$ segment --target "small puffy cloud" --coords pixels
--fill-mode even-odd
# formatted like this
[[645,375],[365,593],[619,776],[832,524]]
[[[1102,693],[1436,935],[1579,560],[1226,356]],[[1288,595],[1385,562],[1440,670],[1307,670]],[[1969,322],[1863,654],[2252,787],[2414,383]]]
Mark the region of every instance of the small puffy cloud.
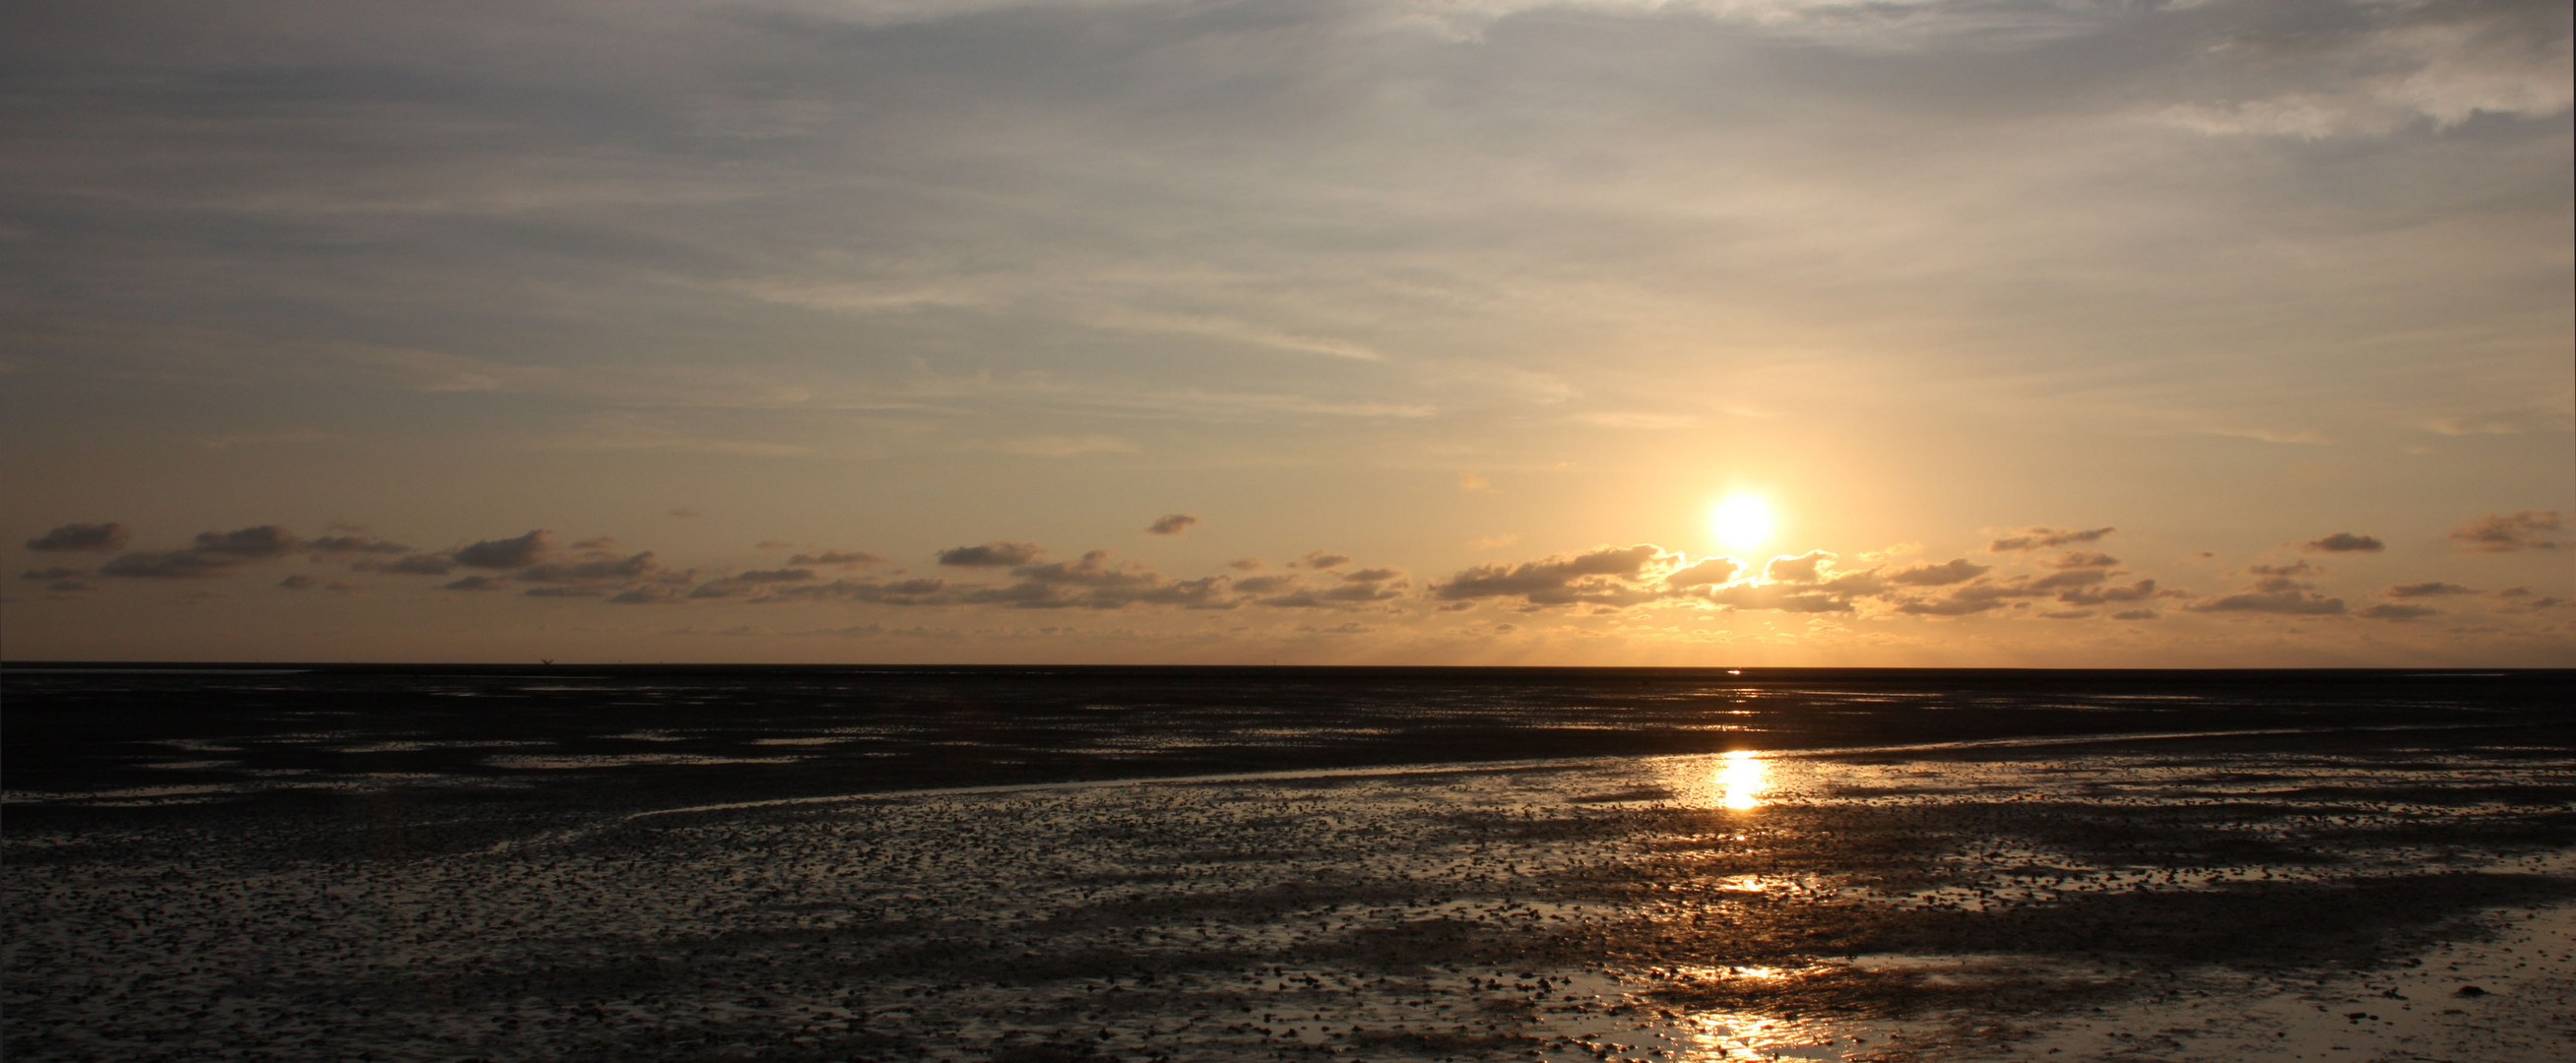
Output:
[[130,536],[129,528],[117,521],[93,524],[74,523],[57,526],[41,536],[24,541],[25,549],[41,552],[113,552],[124,547]]
[[2158,619],[2160,615],[2153,609],[2133,609],[2110,613],[2110,619],[2129,621],[2138,621]]
[[275,525],[263,525],[229,532],[203,532],[195,536],[193,550],[198,553],[244,559],[261,559],[279,557],[291,552],[303,545],[303,540],[283,527]]
[[914,578],[900,581],[836,580],[827,584],[775,584],[765,587],[755,602],[842,600],[873,604],[912,605],[950,605],[956,600],[947,581],[935,578]]
[[304,548],[312,553],[326,555],[404,554],[412,552],[411,547],[362,535],[339,535],[322,537],[304,542]]
[[2266,592],[2273,592],[2307,588],[2306,578],[2321,574],[2324,570],[2303,560],[2286,565],[2251,564],[2244,569],[2246,573],[2257,577],[2251,589]]
[[2338,532],[2300,545],[2302,552],[2323,553],[2379,552],[2384,550],[2384,543],[2375,537],[2344,532]]
[[1825,577],[1822,569],[1829,568],[1837,556],[1821,549],[1801,555],[1775,557],[1766,565],[1764,575],[1767,580],[1777,583],[1811,584],[1821,582]]
[[630,581],[652,575],[661,570],[653,552],[647,551],[622,558],[606,558],[570,563],[549,563],[530,566],[517,573],[517,578],[528,582],[550,584],[592,584]]
[[1199,518],[1188,514],[1175,513],[1160,517],[1147,526],[1146,530],[1149,534],[1170,536],[1184,534],[1194,525],[1199,523]]
[[1881,578],[1887,583],[1909,586],[1943,586],[1964,583],[1989,571],[1989,566],[1977,565],[1962,558],[1939,564],[1921,564],[1882,574]]
[[2154,598],[2179,596],[2180,592],[2160,590],[2154,579],[2143,579],[2124,587],[2082,587],[2063,590],[2057,595],[2057,601],[2072,605],[2096,605],[2108,603],[2124,603],[2146,601]]
[[1533,606],[1580,604],[1631,605],[1653,600],[1661,595],[1650,585],[1665,573],[1656,567],[1660,561],[1676,557],[1649,543],[1625,547],[1604,547],[1584,554],[1555,556],[1514,566],[1493,564],[1471,567],[1430,588],[1435,598],[1452,601],[1481,598],[1520,597]]
[[2461,524],[2449,533],[2449,538],[2465,551],[2487,553],[2557,549],[2560,543],[2542,537],[2561,528],[2561,515],[2555,511],[2522,511],[2508,515],[2490,515]]
[[2048,567],[2060,569],[2093,568],[2112,568],[2122,563],[2118,558],[2102,553],[2094,552],[2070,551],[2042,563]]
[[1903,602],[1897,608],[1898,612],[1912,615],[1935,616],[1960,616],[1984,612],[2004,607],[2008,602],[2002,598],[1990,597],[1955,597],[1945,600]]
[[608,591],[600,587],[585,585],[551,585],[530,588],[522,592],[523,596],[535,598],[594,598],[606,596]]
[[502,576],[478,575],[469,575],[443,585],[442,589],[457,591],[493,591],[506,588],[509,584],[509,578]]
[[534,564],[553,550],[555,545],[550,531],[538,529],[510,539],[479,541],[451,552],[450,556],[456,564],[471,568],[514,569]]
[[283,589],[301,591],[320,585],[321,581],[311,576],[298,574],[289,576],[278,582],[277,586]]
[[2302,589],[2250,591],[2186,605],[2185,610],[2196,612],[2245,612],[2296,615],[2339,615],[2347,611],[2342,599],[2325,597]]
[[352,567],[366,571],[378,571],[396,574],[442,576],[449,574],[455,566],[453,560],[446,554],[416,554],[385,562],[361,560]]
[[870,566],[886,563],[886,558],[864,551],[826,550],[815,554],[799,553],[789,558],[788,564],[792,566],[805,565],[825,565],[845,567],[856,566]]
[[2460,595],[2477,593],[2474,589],[2461,585],[2438,581],[2394,586],[2386,589],[2383,593],[2389,598],[2416,598]]
[[1676,589],[1725,584],[1733,580],[1744,568],[1735,558],[1721,556],[1705,559],[1674,572],[1666,578],[1664,585]]
[[2041,612],[2037,614],[2040,618],[2055,620],[2077,620],[2091,617],[2093,613],[2089,610],[2078,610]]
[[796,544],[785,540],[765,539],[755,544],[755,549],[766,550],[792,549]]
[[2404,621],[2417,619],[2438,614],[2438,610],[2427,606],[2408,604],[2384,604],[2372,605],[2359,611],[2357,615],[2365,618]]
[[207,578],[223,574],[242,561],[242,558],[190,550],[139,552],[123,554],[101,566],[97,574],[114,577],[149,579],[186,579]]
[[2096,542],[2116,530],[2112,527],[2083,530],[2042,527],[2025,528],[2017,534],[1996,539],[1990,543],[1989,552],[2024,552],[2073,544]]
[[811,569],[797,568],[786,568],[773,570],[750,570],[707,581],[692,590],[689,596],[693,598],[711,598],[730,597],[764,592],[774,585],[806,582],[817,578]]
[[1291,565],[1302,564],[1307,567],[1320,570],[1332,568],[1350,561],[1351,557],[1315,549]]
[[1029,564],[1043,555],[1045,550],[1036,544],[996,541],[974,546],[962,546],[940,551],[936,555],[937,564],[958,567],[1006,567]]
[[1317,608],[1350,607],[1400,598],[1411,585],[1410,577],[1402,569],[1375,567],[1337,574],[1342,584],[1319,589],[1309,587],[1302,576],[1290,575],[1251,578],[1235,582],[1232,589],[1241,593],[1264,596],[1256,599],[1259,605],[1282,608]]
[[1257,571],[1265,567],[1265,562],[1259,557],[1242,557],[1229,562],[1228,567],[1238,571]]
[[1715,605],[1742,610],[1775,610],[1793,613],[1811,613],[1848,612],[1853,610],[1849,596],[1828,586],[1775,583],[1758,584],[1745,583],[1704,588],[1690,593],[1690,597]]

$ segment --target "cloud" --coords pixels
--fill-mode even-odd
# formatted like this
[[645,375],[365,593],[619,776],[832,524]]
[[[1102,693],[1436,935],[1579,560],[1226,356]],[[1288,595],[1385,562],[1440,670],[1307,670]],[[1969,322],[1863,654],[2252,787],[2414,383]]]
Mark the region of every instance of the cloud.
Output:
[[2461,585],[2438,581],[2388,587],[2383,593],[2390,598],[2416,598],[2472,594],[2477,593],[2474,589]]
[[121,523],[108,522],[93,524],[66,524],[55,527],[42,536],[24,541],[26,550],[42,552],[113,552],[123,547],[130,537],[129,529]]
[[683,506],[670,509],[668,513],[671,517],[683,519],[695,518],[702,515],[701,511],[691,507]]
[[2112,527],[2084,530],[2066,529],[2047,527],[2026,528],[2018,534],[1994,540],[1988,548],[1989,552],[2022,552],[2071,544],[2095,542],[2116,530]]
[[1320,570],[1332,568],[1350,561],[1350,557],[1318,549],[1310,552],[1291,565],[1302,564],[1307,567]]
[[2093,605],[2144,601],[2160,597],[2180,597],[2182,592],[2159,589],[2156,579],[2143,579],[2124,587],[2095,588],[2087,587],[2063,590],[2056,596],[2058,601],[2072,605]]
[[278,557],[294,551],[303,545],[303,540],[283,527],[275,525],[263,525],[229,532],[204,532],[195,536],[193,550],[200,553],[246,559],[262,559]]
[[1764,577],[1772,582],[1806,584],[1819,583],[1824,577],[1822,570],[1830,566],[1837,556],[1822,550],[1815,550],[1803,555],[1775,557],[1765,566]]
[[1146,529],[1149,534],[1169,536],[1185,534],[1193,525],[1199,523],[1199,518],[1192,515],[1176,513],[1163,516],[1152,522]]
[[936,562],[941,565],[959,567],[1006,567],[1031,563],[1043,555],[1045,550],[1036,544],[1001,541],[994,541],[975,546],[962,546],[941,551],[936,554]]
[[2110,613],[2110,619],[2129,621],[2137,621],[2158,619],[2160,614],[2151,609],[2133,609]]
[[788,565],[872,566],[886,563],[887,559],[869,552],[861,551],[826,550],[818,554],[798,553],[788,559]]
[[192,547],[183,550],[134,552],[122,555],[101,566],[97,574],[125,578],[158,579],[193,579],[217,577],[244,563],[273,559],[291,553],[304,545],[304,540],[278,525],[263,525],[226,532],[204,532],[195,536]]
[[447,554],[415,554],[388,562],[360,561],[352,566],[362,571],[378,571],[396,574],[442,576],[449,574],[455,567],[454,561]]
[[2384,542],[2374,537],[2344,532],[2339,532],[2302,544],[2300,548],[2303,552],[2316,553],[2379,552],[2384,550]]
[[2481,114],[2533,118],[2564,113],[2570,106],[2572,77],[2565,8],[2551,2],[2436,2],[2332,5],[2336,17],[2261,29],[2249,25],[2205,53],[2199,77],[2216,88],[2218,99],[2168,105],[2155,117],[2173,126],[2213,135],[2264,135],[2314,139],[2344,136],[2384,136],[2409,126],[2455,127]]
[[1945,563],[1917,565],[1887,573],[1880,577],[1889,583],[1911,586],[1941,586],[1962,583],[1988,572],[1990,567],[1972,563],[1962,557]]
[[704,599],[736,596],[763,592],[775,585],[806,582],[817,578],[813,570],[800,568],[786,568],[771,570],[750,570],[707,581],[691,590],[690,597]]
[[2437,615],[2439,610],[2426,606],[2406,604],[2376,604],[2358,611],[2357,615],[2365,618],[2404,621]]
[[1472,567],[1429,589],[1434,597],[1450,601],[1487,598],[1517,597],[1534,606],[1577,604],[1631,605],[1654,600],[1662,595],[1650,584],[1659,579],[1679,555],[1669,555],[1650,543],[1623,547],[1604,547],[1583,554],[1555,556],[1514,566],[1491,564]]
[[1238,571],[1256,571],[1265,567],[1265,562],[1259,557],[1241,557],[1228,562],[1228,567]]
[[2305,583],[2296,587],[2259,587],[2237,595],[2228,595],[2183,606],[2192,613],[2281,613],[2285,615],[2342,615],[2344,608],[2342,597],[2325,597],[2307,588]]
[[2084,568],[2110,568],[2121,564],[2119,559],[2103,553],[2070,551],[2056,558],[2042,562],[2045,566],[2061,569]]
[[1740,583],[1731,585],[1711,586],[1683,592],[1686,597],[1713,605],[1742,610],[1772,610],[1806,614],[1849,612],[1854,609],[1849,595],[1829,585],[1819,586],[1773,583]]
[[299,574],[288,576],[278,582],[277,586],[284,589],[300,591],[320,585],[320,580],[306,575]]
[[510,539],[479,541],[451,552],[450,557],[456,564],[471,568],[512,569],[532,564],[554,550],[555,545],[550,531],[538,529]]
[[442,589],[457,591],[492,591],[506,588],[510,582],[506,576],[478,575],[469,575],[443,585]]
[[773,585],[766,587],[756,602],[843,600],[871,604],[914,605],[955,605],[958,599],[951,593],[953,585],[945,580],[934,578],[914,578],[898,581],[837,580],[827,584]]
[[658,573],[662,570],[652,551],[646,551],[622,558],[607,558],[568,563],[549,563],[530,566],[517,572],[516,577],[525,582],[556,584],[593,584],[631,581]]
[[413,548],[400,544],[372,538],[362,535],[342,535],[317,538],[304,543],[304,549],[317,554],[336,555],[365,554],[401,554],[411,552]]
[[2557,549],[2560,543],[2540,537],[2544,533],[2557,531],[2561,526],[2561,515],[2555,511],[2522,511],[2508,515],[2490,515],[2461,524],[2449,533],[2449,537],[2464,551],[2490,553]]
[[1724,584],[1732,580],[1743,571],[1743,564],[1734,558],[1721,556],[1706,559],[1675,571],[1665,578],[1665,586],[1678,589]]
[[1255,596],[1258,605],[1281,608],[1347,608],[1402,598],[1412,583],[1407,573],[1395,568],[1376,567],[1336,574],[1342,583],[1321,589],[1310,588],[1301,575],[1258,577],[1234,582],[1233,590]]
[[53,581],[77,579],[90,575],[86,571],[57,567],[29,570],[22,573],[20,579],[32,581]]

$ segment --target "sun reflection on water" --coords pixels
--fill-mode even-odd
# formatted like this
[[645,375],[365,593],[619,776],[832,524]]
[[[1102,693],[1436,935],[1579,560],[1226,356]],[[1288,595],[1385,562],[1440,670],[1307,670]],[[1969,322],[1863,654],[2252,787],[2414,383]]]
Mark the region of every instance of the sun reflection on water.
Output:
[[1723,763],[1716,769],[1714,780],[1719,806],[1739,810],[1756,808],[1764,804],[1763,796],[1767,789],[1768,766],[1757,751],[1739,750],[1726,753]]

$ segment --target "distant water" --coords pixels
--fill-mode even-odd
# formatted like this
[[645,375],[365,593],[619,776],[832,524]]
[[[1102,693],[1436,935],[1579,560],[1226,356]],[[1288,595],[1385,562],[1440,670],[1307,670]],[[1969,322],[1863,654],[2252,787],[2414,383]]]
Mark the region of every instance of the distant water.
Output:
[[0,671],[7,706],[0,778],[12,805],[225,803],[395,789],[468,788],[561,801],[701,800],[1382,765],[1593,756],[1929,745],[2159,733],[2491,725],[2558,713],[2576,688],[2576,672],[2514,672],[924,667],[184,667],[29,665]]

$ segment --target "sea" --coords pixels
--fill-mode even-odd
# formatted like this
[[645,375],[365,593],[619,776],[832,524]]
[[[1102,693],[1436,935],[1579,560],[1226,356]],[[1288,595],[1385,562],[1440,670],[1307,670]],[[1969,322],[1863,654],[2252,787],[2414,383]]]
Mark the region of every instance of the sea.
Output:
[[2552,1060],[2576,1058],[2576,677],[2565,671],[2119,671],[1671,669],[166,665],[27,663],[0,666],[0,1045],[8,1060],[1641,1060]]

